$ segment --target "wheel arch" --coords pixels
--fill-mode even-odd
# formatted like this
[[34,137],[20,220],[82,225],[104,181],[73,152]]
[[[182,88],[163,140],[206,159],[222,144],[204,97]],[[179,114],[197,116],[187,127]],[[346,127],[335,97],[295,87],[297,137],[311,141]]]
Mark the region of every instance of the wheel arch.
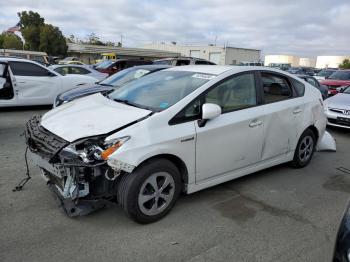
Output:
[[137,169],[141,168],[143,165],[155,159],[166,159],[173,163],[178,169],[181,175],[181,179],[184,187],[183,186],[183,190],[187,189],[185,187],[188,183],[188,170],[186,165],[184,161],[179,157],[175,155],[171,154],[156,154],[158,155],[154,155],[142,161],[136,168]]
[[316,141],[315,140],[316,144],[319,138],[319,132],[315,125],[311,125],[307,127],[304,131],[304,132],[308,129],[309,129],[314,133]]

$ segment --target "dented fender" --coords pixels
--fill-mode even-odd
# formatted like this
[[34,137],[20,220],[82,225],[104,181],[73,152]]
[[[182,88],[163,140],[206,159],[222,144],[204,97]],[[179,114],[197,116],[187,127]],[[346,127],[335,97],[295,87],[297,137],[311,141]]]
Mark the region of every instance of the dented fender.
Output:
[[325,131],[323,135],[319,140],[317,144],[316,150],[319,151],[336,151],[336,144],[335,140],[331,134],[329,132]]

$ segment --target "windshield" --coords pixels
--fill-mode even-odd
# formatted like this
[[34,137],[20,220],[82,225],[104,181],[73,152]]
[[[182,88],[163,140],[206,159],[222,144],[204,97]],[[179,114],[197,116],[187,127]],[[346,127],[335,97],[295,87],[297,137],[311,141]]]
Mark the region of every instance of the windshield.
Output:
[[345,88],[343,92],[343,93],[350,94],[350,86],[349,86]]
[[153,64],[160,65],[170,65],[172,64],[172,60],[168,59],[166,60],[157,60],[153,61]]
[[114,61],[106,60],[108,61],[104,61],[99,64],[96,68],[99,69],[105,69],[109,67],[113,62]]
[[126,83],[141,77],[151,72],[150,71],[150,70],[135,68],[131,67],[133,68],[126,69],[119,72],[111,76],[100,82],[100,84],[104,85],[117,86],[121,86]]
[[336,71],[338,72],[334,72],[329,78],[329,79],[340,80],[350,80],[350,71]]
[[336,71],[326,70],[321,70],[317,75],[317,76],[328,77]]
[[131,82],[116,90],[108,96],[111,99],[127,102],[133,105],[138,105],[139,107],[146,108],[156,111],[161,111],[166,109],[173,105],[192,92],[216,76],[212,75],[185,71],[158,71],[142,78]]

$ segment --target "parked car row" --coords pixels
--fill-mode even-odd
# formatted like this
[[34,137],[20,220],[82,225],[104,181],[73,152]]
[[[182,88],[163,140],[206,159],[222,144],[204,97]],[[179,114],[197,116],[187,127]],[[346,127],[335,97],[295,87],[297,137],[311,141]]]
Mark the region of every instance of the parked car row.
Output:
[[[181,192],[190,193],[285,162],[290,162],[297,167],[304,167],[310,162],[316,148],[335,150],[335,141],[325,130],[327,120],[324,113],[321,94],[315,87],[295,76],[272,69],[260,67],[243,67],[199,65],[175,67],[167,65],[143,65],[128,69],[111,76],[95,86],[87,86],[89,95],[85,97],[84,88],[76,89],[58,102],[58,106],[41,117],[34,117],[26,124],[26,139],[31,158],[40,168],[51,190],[58,196],[67,215],[71,216],[84,215],[104,206],[105,200],[119,203],[129,217],[140,223],[149,223],[159,220],[171,210]],[[66,98],[71,102],[61,103]]]

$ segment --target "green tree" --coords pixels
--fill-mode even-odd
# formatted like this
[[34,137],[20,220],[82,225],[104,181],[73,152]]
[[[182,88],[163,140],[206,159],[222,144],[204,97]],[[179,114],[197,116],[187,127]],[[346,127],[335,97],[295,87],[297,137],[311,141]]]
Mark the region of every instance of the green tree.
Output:
[[0,34],[0,48],[3,48],[4,37],[3,34]]
[[19,18],[20,20],[18,24],[23,37],[25,41],[25,47],[27,50],[38,51],[43,51],[51,55],[66,55],[67,49],[66,40],[59,28],[54,26],[50,24],[45,24],[45,18],[41,17],[39,13],[31,11],[23,11],[18,13]]
[[350,60],[349,59],[345,59],[342,63],[342,64],[339,65],[339,68],[344,69],[350,69]]
[[23,11],[18,13],[19,18],[20,20],[18,24],[20,28],[21,33],[25,41],[25,48],[29,50],[37,51],[39,50],[40,42],[40,37],[39,39],[41,27],[44,26],[44,18],[41,17],[39,13],[31,11],[27,12],[28,11]]
[[106,44],[102,42],[98,36],[94,33],[93,32],[87,35],[87,41],[82,43],[93,45],[106,45]]
[[66,54],[67,50],[67,46],[65,38],[62,34],[58,27],[55,27],[50,24],[46,24],[43,26],[41,26],[40,31],[40,40],[39,51],[43,51],[50,55]]
[[19,50],[23,49],[23,44],[22,40],[18,36],[13,33],[7,32],[5,32],[0,35],[0,48],[11,49],[19,49]]

